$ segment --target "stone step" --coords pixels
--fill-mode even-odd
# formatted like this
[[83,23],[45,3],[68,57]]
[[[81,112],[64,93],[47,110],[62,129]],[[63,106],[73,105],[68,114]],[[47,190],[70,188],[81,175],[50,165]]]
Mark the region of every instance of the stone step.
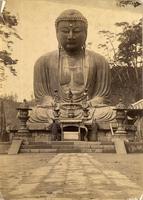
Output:
[[48,145],[49,144],[50,146],[51,142],[52,141],[48,141],[46,142],[30,142],[27,144],[32,145]]
[[51,141],[51,144],[54,145],[74,145],[74,141]]
[[102,153],[116,153],[115,147],[111,149],[103,149]]
[[48,141],[46,142],[29,142],[29,145],[74,145],[74,141]]
[[103,141],[102,140],[101,145],[114,145],[114,142],[110,141]]
[[34,144],[36,145],[23,145],[22,144],[21,149],[42,149],[40,148],[45,149],[52,149],[52,145],[47,145],[49,144],[45,145],[47,144],[41,145],[37,144],[39,145]]
[[81,149],[81,153],[102,153],[103,151],[103,149]]
[[21,147],[20,152],[23,153],[115,153],[115,147],[113,142],[94,142],[76,141],[50,141],[48,142],[31,142],[27,145],[28,144],[23,144]]
[[46,144],[44,145],[50,144],[48,145],[52,144],[61,145],[65,145],[69,144],[67,145],[80,144],[84,144],[82,145],[87,144],[92,145],[93,143],[93,145],[97,144],[102,145],[114,145],[114,142],[110,141],[92,141],[94,142],[88,141],[89,142],[83,141],[48,141],[46,142],[29,142],[30,145],[36,145],[34,144],[39,145],[43,145]]
[[81,153],[81,150],[79,149],[57,149],[57,153]]
[[97,149],[110,148],[114,147],[114,145],[99,145],[93,144],[95,145],[91,144],[93,145],[87,144],[83,145],[74,145],[75,147],[82,148],[86,148]]
[[72,149],[76,148],[83,149],[113,149],[114,147],[114,145],[102,145],[96,144],[98,145],[94,144],[96,145],[91,144],[93,145],[88,144],[80,145],[81,144],[75,145],[67,145],[69,144],[62,145],[52,144],[54,145],[49,144],[39,145],[40,144],[36,145],[37,144],[33,145],[23,145],[22,144],[21,149]]
[[115,150],[111,149],[106,150],[104,149],[22,149],[21,148],[20,153],[115,153]]
[[45,145],[23,145],[22,144],[21,149],[65,149],[72,148],[70,149],[74,148],[74,145],[47,145],[43,144]]
[[61,148],[57,149],[41,149],[43,148],[37,149],[32,149],[28,148],[26,149],[20,149],[20,153],[113,153],[117,152],[115,150],[115,148],[108,148],[102,149],[98,149],[82,148],[84,149],[76,148],[71,148],[59,149]]
[[21,148],[20,153],[81,153],[81,150],[79,149],[22,149]]
[[57,153],[57,149],[20,149],[20,153]]

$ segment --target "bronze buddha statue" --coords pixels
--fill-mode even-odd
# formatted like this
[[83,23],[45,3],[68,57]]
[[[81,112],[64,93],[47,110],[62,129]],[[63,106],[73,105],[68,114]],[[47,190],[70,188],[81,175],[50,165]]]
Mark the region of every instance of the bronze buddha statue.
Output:
[[[64,103],[69,102],[68,93],[69,95],[69,89],[71,90],[73,95],[72,97],[74,102],[79,103],[83,101],[85,97],[84,93],[85,89],[87,92],[90,114],[90,120],[94,119],[104,121],[110,121],[114,119],[115,115],[113,111],[112,107],[108,106],[106,103],[110,94],[110,88],[111,82],[109,65],[104,57],[92,51],[87,50],[85,44],[87,36],[88,23],[85,17],[78,11],[69,9],[62,12],[55,22],[57,38],[59,47],[60,48],[56,51],[51,52],[40,57],[37,61],[34,67],[34,91],[35,97],[38,103],[37,107],[33,109],[29,121],[31,123],[51,123],[51,119],[53,118],[53,109],[55,90],[57,91],[57,95],[59,102]],[[75,118],[81,118],[81,110],[76,110]],[[61,109],[61,117],[65,117],[65,111]]]

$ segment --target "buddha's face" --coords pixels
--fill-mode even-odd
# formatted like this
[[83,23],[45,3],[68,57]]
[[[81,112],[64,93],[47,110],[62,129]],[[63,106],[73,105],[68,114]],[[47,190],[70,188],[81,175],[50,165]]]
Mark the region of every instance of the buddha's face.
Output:
[[80,50],[81,48],[85,43],[87,35],[87,31],[83,22],[79,21],[60,21],[57,28],[57,37],[58,41],[60,44],[64,49],[66,51],[72,52]]

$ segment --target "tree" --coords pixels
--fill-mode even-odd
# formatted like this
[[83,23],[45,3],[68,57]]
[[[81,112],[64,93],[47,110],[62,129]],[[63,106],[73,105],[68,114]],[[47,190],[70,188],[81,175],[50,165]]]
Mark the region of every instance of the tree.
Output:
[[109,57],[108,58],[111,68],[112,74],[112,83],[114,94],[115,92],[118,98],[119,94],[124,94],[125,97],[127,101],[131,102],[136,101],[142,98],[142,24],[140,19],[138,22],[130,24],[126,22],[115,23],[117,24],[114,24],[122,30],[120,32],[116,34],[109,31],[104,30],[99,32],[105,37],[105,42],[104,44],[100,44],[99,47],[100,48],[104,49],[105,55]]
[[[16,127],[18,123],[17,114],[18,113],[17,109],[19,106],[21,102],[18,102],[17,99],[17,94],[6,95],[6,94],[2,96],[1,94],[0,98],[0,130],[2,129],[4,125],[7,127],[7,125],[10,125],[12,129],[13,128]],[[3,107],[1,107],[2,104]],[[2,110],[3,108],[4,110],[4,111]]]
[[123,28],[123,32],[118,34],[118,40],[120,43],[118,47],[118,51],[116,55],[116,56],[118,59],[119,63],[120,63],[125,66],[129,67],[133,67],[135,69],[135,73],[136,77],[135,76],[137,83],[139,80],[138,67],[141,67],[142,63],[142,23],[140,19],[138,23],[134,23],[131,25],[130,25],[127,23],[116,23],[116,26],[122,27]]
[[119,58],[119,60],[127,64],[128,66],[139,67],[141,63],[142,49],[142,23],[141,18],[138,23],[134,23],[131,25],[126,22],[118,23],[114,24],[117,25],[115,26],[122,27],[122,33],[119,33],[118,36],[118,40],[120,43],[118,47],[118,50],[117,55]]
[[117,0],[117,6],[123,7],[127,6],[131,6],[136,7],[143,5],[142,4],[141,0]]
[[13,40],[12,42],[13,37],[18,38],[16,39],[21,39],[21,37],[17,34],[16,29],[15,27],[18,25],[18,21],[16,17],[9,12],[5,10],[4,10],[2,15],[0,15],[0,38],[3,44],[3,49],[0,50],[0,82],[4,81],[6,79],[5,74],[5,69],[8,68],[12,74],[16,76],[16,71],[14,66],[16,65],[18,60],[14,58],[12,58],[11,53],[12,55],[12,50]]
[[105,56],[106,57],[107,57],[110,64],[111,68],[115,66],[116,64],[115,60],[116,61],[117,46],[114,44],[117,40],[117,34],[114,33],[107,30],[103,30],[98,32],[100,33],[98,34],[102,34],[105,40],[105,42],[101,44],[98,45],[99,50],[101,48]]

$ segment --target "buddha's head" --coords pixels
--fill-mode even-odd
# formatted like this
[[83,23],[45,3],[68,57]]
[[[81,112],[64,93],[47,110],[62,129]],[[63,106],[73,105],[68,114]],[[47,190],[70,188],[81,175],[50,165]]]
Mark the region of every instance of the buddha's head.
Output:
[[69,52],[73,52],[78,51],[84,47],[87,36],[87,30],[88,24],[86,19],[79,11],[71,9],[67,10],[66,10],[60,14],[55,23],[56,28],[56,32],[59,45],[61,47],[66,51]]

